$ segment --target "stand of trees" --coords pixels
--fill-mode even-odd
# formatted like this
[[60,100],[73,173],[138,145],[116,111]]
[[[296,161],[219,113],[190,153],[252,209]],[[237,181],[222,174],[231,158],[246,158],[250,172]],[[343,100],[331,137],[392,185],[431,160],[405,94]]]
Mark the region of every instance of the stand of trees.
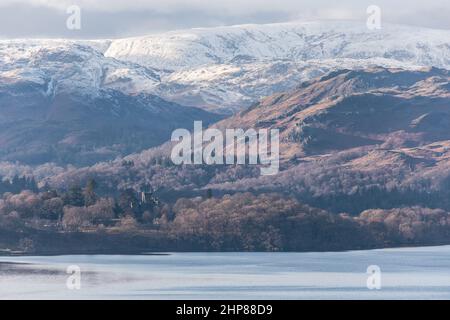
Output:
[[[17,228],[25,226],[40,228],[60,229],[70,231],[80,230],[84,228],[92,228],[116,225],[120,225],[122,220],[128,226],[134,223],[152,224],[159,214],[158,201],[151,193],[147,192],[139,200],[137,191],[132,189],[122,190],[118,198],[110,197],[101,197],[96,193],[97,183],[94,179],[89,179],[83,188],[76,185],[63,192],[55,190],[50,190],[45,187],[39,192],[34,179],[22,178],[16,178],[9,182],[3,182],[4,186],[9,187],[0,200],[0,223],[11,228]],[[35,187],[30,189],[25,188],[28,186]]]
[[249,193],[226,195],[221,198],[204,199],[200,198],[178,200],[173,208],[174,218],[172,222],[167,223],[167,229],[173,239],[184,242],[191,242],[193,247],[199,247],[206,250],[294,251],[359,249],[409,245],[433,245],[450,243],[450,214],[444,210],[419,207],[408,207],[384,210],[367,210],[356,216],[345,214],[335,214],[303,204],[292,198],[283,197],[278,194],[262,194],[257,196]]
[[39,189],[35,180],[33,177],[25,177],[27,176],[20,177],[16,175],[10,180],[0,177],[0,194],[2,194],[6,192],[17,193],[18,193],[23,190],[29,190],[35,192],[37,192]]
[[[27,230],[51,232],[55,234],[95,234],[97,238],[121,234],[133,235],[133,244],[142,248],[143,244],[151,243],[161,250],[178,250],[255,251],[308,251],[360,249],[409,245],[433,245],[450,243],[450,213],[442,209],[433,209],[417,206],[366,210],[358,214],[334,213],[304,204],[294,197],[273,193],[237,193],[230,195],[214,196],[213,190],[206,190],[202,196],[191,198],[180,198],[174,203],[161,203],[153,194],[150,186],[142,186],[139,192],[131,188],[119,191],[117,196],[100,196],[97,191],[98,183],[90,178],[84,187],[74,186],[65,191],[51,190],[19,190],[24,186],[34,186],[33,179],[17,178],[9,182],[3,182],[3,186],[10,187],[0,200],[0,230],[22,234]],[[22,239],[18,236],[20,248],[36,248],[35,243],[29,238]],[[106,239],[104,245],[109,245]]]

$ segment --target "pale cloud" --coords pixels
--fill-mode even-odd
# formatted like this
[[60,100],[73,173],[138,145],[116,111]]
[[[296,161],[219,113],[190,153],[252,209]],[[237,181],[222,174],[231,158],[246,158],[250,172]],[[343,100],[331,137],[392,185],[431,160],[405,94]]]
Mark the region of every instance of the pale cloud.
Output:
[[[370,5],[375,4],[381,6],[384,22],[408,24],[429,27],[450,29],[450,0],[401,0],[397,1],[387,0],[368,1],[364,0],[190,0],[23,0],[0,0],[0,37],[75,37],[88,38],[117,37],[146,34],[176,29],[195,27],[206,27],[235,24],[280,22],[297,19],[313,20],[320,19],[366,19],[366,8]],[[76,33],[65,30],[66,8],[74,4],[81,7],[83,15],[83,29]]]

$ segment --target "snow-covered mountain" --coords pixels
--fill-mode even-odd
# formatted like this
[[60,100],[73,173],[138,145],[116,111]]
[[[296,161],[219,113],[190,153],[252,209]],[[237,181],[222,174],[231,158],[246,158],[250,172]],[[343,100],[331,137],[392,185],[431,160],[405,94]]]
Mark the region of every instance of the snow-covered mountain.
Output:
[[108,58],[103,55],[104,42],[78,42],[59,40],[37,40],[29,41],[0,41],[0,159],[30,163],[58,162],[64,164],[90,164],[158,145],[170,139],[171,132],[177,128],[191,126],[194,120],[202,120],[209,123],[221,118],[200,109],[182,106],[173,102],[169,102],[151,93],[160,81],[159,75],[148,68],[131,63]]
[[150,67],[162,69],[177,70],[215,64],[247,62],[253,60],[281,60],[304,61],[322,59],[348,58],[353,59],[385,58],[417,65],[433,65],[437,67],[448,67],[450,63],[450,32],[412,27],[385,24],[381,30],[369,30],[364,21],[317,21],[313,22],[296,22],[260,25],[244,25],[170,32],[158,35],[118,40],[113,41],[104,55],[122,60],[131,61]]
[[74,90],[96,95],[100,89],[114,89],[126,94],[150,93],[180,104],[199,107],[220,112],[232,112],[240,110],[271,94],[295,88],[302,82],[337,69],[359,69],[374,65],[409,69],[426,66],[432,66],[450,69],[450,31],[384,24],[382,30],[368,30],[364,21],[320,21],[257,25],[248,25],[176,31],[141,37],[112,40],[84,41],[48,40],[18,41],[0,41],[0,78],[1,82],[25,81],[45,84],[46,94],[52,94],[56,90]]
[[199,106],[216,110],[235,111],[251,104],[265,96],[288,89],[294,88],[301,82],[340,68],[361,68],[373,65],[392,67],[413,68],[419,66],[433,66],[443,68],[450,68],[450,30],[437,30],[385,24],[381,30],[369,30],[363,21],[317,21],[315,22],[296,22],[261,25],[247,25],[168,32],[163,34],[112,41],[104,54],[110,57],[165,71],[157,93],[163,97],[188,105]]
[[38,84],[47,84],[47,95],[53,94],[56,90],[60,92],[75,92],[92,95],[98,94],[99,90],[105,88],[126,90],[139,92],[144,91],[151,92],[160,81],[159,75],[150,69],[136,64],[105,57],[102,52],[109,43],[105,41],[92,41],[80,42],[64,40],[7,40],[0,42],[0,80],[7,83],[22,82],[28,82]]

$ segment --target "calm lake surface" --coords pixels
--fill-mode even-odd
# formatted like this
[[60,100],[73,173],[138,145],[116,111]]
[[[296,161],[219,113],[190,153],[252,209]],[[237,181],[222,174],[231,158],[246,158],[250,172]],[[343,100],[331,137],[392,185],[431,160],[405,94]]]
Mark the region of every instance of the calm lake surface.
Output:
[[[450,299],[450,246],[437,247],[394,249],[332,253],[170,253],[166,255],[126,256],[120,255],[97,255],[38,257],[0,257],[0,299],[7,299]],[[377,265],[381,270],[381,290],[369,290],[367,286],[367,267]],[[78,291],[68,289],[66,283],[69,276],[66,272],[68,267],[76,264],[81,270],[81,287]]]

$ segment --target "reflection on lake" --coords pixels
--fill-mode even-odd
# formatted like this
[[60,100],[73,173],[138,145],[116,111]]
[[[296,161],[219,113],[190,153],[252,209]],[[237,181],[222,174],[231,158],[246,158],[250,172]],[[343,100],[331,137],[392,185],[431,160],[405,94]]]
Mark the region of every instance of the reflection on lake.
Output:
[[[450,299],[450,246],[437,247],[394,249],[329,253],[176,253],[165,255],[143,255],[139,256],[107,255],[60,256],[48,257],[0,257],[0,298],[5,299]],[[75,264],[81,268],[81,290],[68,290],[66,283],[68,278],[67,267]],[[381,290],[369,290],[366,283],[369,276],[366,271],[371,264],[381,267]]]

